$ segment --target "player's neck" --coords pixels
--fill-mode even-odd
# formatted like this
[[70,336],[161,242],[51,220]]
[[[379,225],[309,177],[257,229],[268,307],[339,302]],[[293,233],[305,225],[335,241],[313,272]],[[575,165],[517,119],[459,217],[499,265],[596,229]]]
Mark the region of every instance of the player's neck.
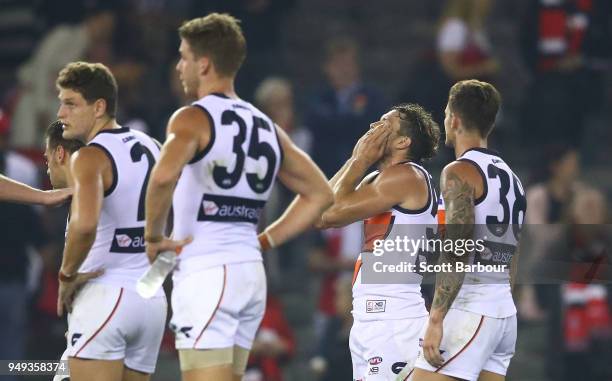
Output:
[[456,140],[454,147],[455,157],[458,158],[464,154],[468,150],[474,148],[487,148],[488,146],[487,140],[480,137],[480,136],[471,135],[469,136],[465,136]]
[[200,99],[208,95],[215,93],[219,94],[223,94],[231,98],[238,98],[234,86],[234,78],[216,78],[216,79],[204,81],[200,81],[200,86],[198,89],[198,98]]
[[399,151],[386,157],[381,160],[377,166],[379,170],[380,171],[385,170],[384,169],[392,166],[398,164],[410,161],[410,159],[406,157],[406,155],[405,151]]
[[107,118],[96,120],[94,127],[91,131],[87,138],[87,143],[89,143],[100,131],[119,128],[120,127],[116,122],[116,118]]

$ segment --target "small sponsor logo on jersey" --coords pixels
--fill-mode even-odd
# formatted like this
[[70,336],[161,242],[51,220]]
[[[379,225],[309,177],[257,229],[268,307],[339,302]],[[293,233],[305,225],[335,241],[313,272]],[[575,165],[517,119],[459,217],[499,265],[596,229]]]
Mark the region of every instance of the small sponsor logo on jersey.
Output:
[[483,260],[488,261],[492,259],[493,254],[491,250],[489,248],[485,247],[485,248],[480,254],[480,256]]
[[144,228],[140,227],[138,228],[124,228],[115,230],[114,237],[111,247],[110,252],[115,253],[143,253],[145,249],[144,232]]
[[121,248],[129,247],[132,242],[132,240],[128,235],[124,234],[119,234],[117,235],[116,236],[117,243]]
[[370,366],[369,369],[369,373],[367,374],[371,375],[375,375],[378,374],[379,370],[379,367],[377,366]]
[[133,136],[129,136],[122,139],[122,142],[125,143],[126,143],[130,141],[135,139],[135,136],[131,135]]
[[218,205],[214,202],[213,201],[209,201],[203,200],[203,205],[204,213],[207,215],[213,216],[217,214],[219,210],[219,209]]
[[82,334],[80,333],[74,333],[71,338],[71,344],[73,347],[81,336],[82,338]]
[[386,302],[385,300],[367,300],[366,303],[366,313],[378,313],[385,312]]
[[264,207],[266,201],[241,198],[237,197],[213,195],[205,194],[203,197],[200,210],[198,214],[198,221],[234,222],[246,222],[257,223]]
[[407,364],[406,362],[396,362],[391,366],[391,370],[394,374],[398,374],[404,369]]
[[383,357],[377,356],[369,359],[368,362],[371,365],[378,365],[378,364],[382,363],[383,359],[381,358]]

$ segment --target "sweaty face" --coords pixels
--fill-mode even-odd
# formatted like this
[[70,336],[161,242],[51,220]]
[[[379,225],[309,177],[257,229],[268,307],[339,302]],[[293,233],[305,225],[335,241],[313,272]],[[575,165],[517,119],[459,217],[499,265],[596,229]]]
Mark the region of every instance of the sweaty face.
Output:
[[453,117],[453,116],[448,105],[447,105],[445,109],[445,117],[444,121],[445,135],[445,145],[448,147],[453,147],[454,145],[454,137],[453,132],[451,128]]
[[195,56],[187,41],[182,39],[179,49],[180,59],[176,66],[176,70],[178,71],[180,80],[185,94],[191,97],[197,97],[197,92],[199,85],[198,67]]
[[58,118],[64,126],[63,137],[67,139],[76,139],[85,142],[95,123],[95,108],[94,103],[88,104],[80,93],[70,89],[60,88],[59,94],[60,106],[57,115]]
[[61,164],[59,158],[58,159],[59,153],[58,154],[59,147],[51,149],[47,140],[44,155],[46,161],[47,169],[47,173],[50,179],[51,184],[54,189],[64,188],[68,186],[64,173],[61,169]]

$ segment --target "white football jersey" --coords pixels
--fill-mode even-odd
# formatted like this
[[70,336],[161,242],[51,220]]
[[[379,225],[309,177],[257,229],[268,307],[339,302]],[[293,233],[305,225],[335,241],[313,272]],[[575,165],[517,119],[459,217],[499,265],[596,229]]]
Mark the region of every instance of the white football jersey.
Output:
[[180,256],[180,263],[174,274],[175,279],[189,272],[217,265],[262,260],[256,233],[256,228],[264,206],[269,196],[282,160],[282,152],[275,125],[270,118],[248,102],[238,99],[231,99],[222,94],[209,94],[192,105],[200,108],[209,120],[211,127],[211,137],[208,146],[200,152],[185,166],[175,189],[173,202],[174,212],[174,238],[181,239],[191,235],[195,240],[184,248]]
[[[485,247],[484,251],[471,253],[467,264],[474,265],[480,264],[493,269],[497,265],[495,271],[479,271],[466,273],[464,282],[452,306],[454,308],[496,318],[503,318],[516,314],[516,309],[511,295],[510,276],[511,259],[516,249],[526,209],[525,193],[518,177],[495,151],[482,148],[472,148],[464,153],[458,160],[469,162],[476,166],[482,175],[484,186],[483,196],[475,200],[475,225],[474,240],[483,239]],[[505,270],[497,272],[503,265]]]
[[142,132],[123,127],[118,129],[104,130],[100,132],[89,142],[88,146],[95,146],[105,152],[112,164],[113,172],[113,185],[105,192],[94,243],[85,260],[79,268],[79,272],[86,272],[104,269],[105,273],[89,282],[111,284],[135,290],[137,280],[150,267],[145,251],[144,233],[145,219],[145,196],[150,173],[159,156],[160,150],[157,142]]
[[[392,319],[414,318],[428,315],[421,293],[421,285],[422,277],[418,263],[427,262],[427,258],[430,254],[426,245],[411,253],[405,253],[405,259],[414,267],[400,274],[398,278],[393,280],[388,277],[399,274],[382,273],[377,275],[373,273],[376,269],[371,265],[378,260],[374,253],[375,241],[382,240],[395,242],[409,240],[423,242],[427,239],[436,238],[438,226],[437,221],[438,197],[432,183],[430,174],[421,166],[411,162],[399,165],[412,165],[422,172],[426,179],[429,195],[427,204],[419,210],[410,210],[395,206],[390,210],[364,220],[364,245],[356,265],[353,280],[353,315],[356,320],[362,321]],[[396,264],[402,262],[395,254],[388,252],[384,256],[391,255],[390,260],[384,262]],[[374,283],[382,280],[388,283]],[[364,264],[368,270],[364,274]]]

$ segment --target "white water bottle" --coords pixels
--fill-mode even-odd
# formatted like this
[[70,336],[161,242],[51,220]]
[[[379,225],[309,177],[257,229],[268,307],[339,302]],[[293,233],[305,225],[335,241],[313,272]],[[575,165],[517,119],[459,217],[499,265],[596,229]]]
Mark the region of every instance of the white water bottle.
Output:
[[147,299],[155,296],[162,285],[165,279],[168,275],[175,267],[177,263],[177,254],[172,251],[165,251],[159,254],[149,269],[139,280],[136,287],[138,294],[142,297]]

